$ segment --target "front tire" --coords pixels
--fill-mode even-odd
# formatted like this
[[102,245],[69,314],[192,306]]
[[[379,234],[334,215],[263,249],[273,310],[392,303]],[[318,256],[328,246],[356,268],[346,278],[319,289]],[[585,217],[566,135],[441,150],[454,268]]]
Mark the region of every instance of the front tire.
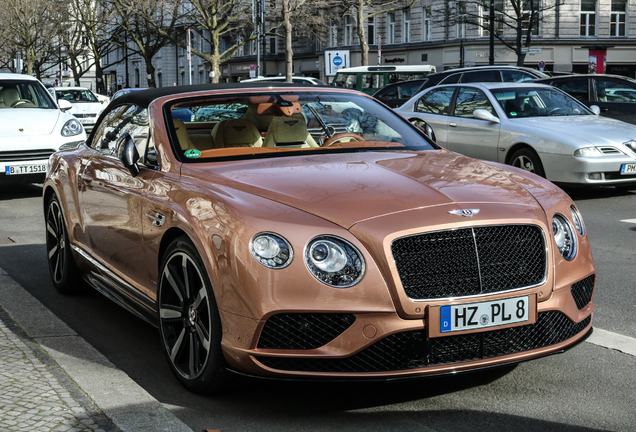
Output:
[[51,278],[55,287],[60,293],[67,294],[77,294],[84,291],[84,283],[82,280],[80,272],[73,258],[66,227],[65,221],[59,201],[55,195],[52,195],[47,204],[45,217],[46,229],[46,243],[47,257]]
[[195,393],[204,394],[214,393],[227,389],[233,378],[227,370],[221,347],[222,332],[220,318],[209,278],[204,265],[192,242],[186,237],[180,237],[171,243],[166,252],[161,263],[157,302],[160,335],[163,349],[172,371],[183,386]]
[[533,173],[545,178],[545,173],[541,161],[539,157],[532,149],[523,148],[518,150],[511,156],[510,161],[510,165],[514,166]]

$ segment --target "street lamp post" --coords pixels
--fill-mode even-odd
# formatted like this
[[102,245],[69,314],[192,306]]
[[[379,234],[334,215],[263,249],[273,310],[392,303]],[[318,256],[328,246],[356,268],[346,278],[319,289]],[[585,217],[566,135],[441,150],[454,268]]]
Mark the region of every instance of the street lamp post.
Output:
[[489,65],[494,65],[494,30],[495,28],[494,24],[495,16],[494,4],[494,0],[490,0],[489,21],[490,19],[489,26]]

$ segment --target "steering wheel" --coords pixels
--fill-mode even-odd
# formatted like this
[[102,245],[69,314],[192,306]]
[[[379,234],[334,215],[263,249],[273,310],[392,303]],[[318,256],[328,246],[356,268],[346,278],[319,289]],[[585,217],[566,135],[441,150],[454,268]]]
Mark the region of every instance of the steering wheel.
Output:
[[342,133],[336,134],[329,138],[325,140],[321,147],[327,147],[332,145],[347,137],[354,138],[354,141],[365,141],[365,139],[361,136],[357,134],[349,132],[344,132]]
[[19,99],[15,101],[9,106],[14,107],[15,107],[20,104],[27,103],[33,103],[29,100],[25,99]]
[[547,114],[548,116],[553,115],[560,112],[567,112],[567,110],[561,107],[556,107],[551,109],[550,109]]

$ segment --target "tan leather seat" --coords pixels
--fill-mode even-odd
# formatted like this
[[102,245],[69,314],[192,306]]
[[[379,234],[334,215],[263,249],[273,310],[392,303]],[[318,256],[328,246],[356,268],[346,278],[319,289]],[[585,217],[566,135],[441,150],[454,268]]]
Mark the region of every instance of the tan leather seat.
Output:
[[307,130],[306,121],[305,117],[301,114],[295,114],[291,116],[286,116],[274,117],[268,129],[263,143],[263,147],[278,147],[295,148],[320,147]]
[[190,138],[186,127],[183,121],[177,119],[173,119],[173,122],[179,142],[179,144],[182,150],[196,149]]
[[3,106],[10,107],[16,101],[20,99],[20,97],[17,88],[5,88],[0,94],[0,104],[5,105]]
[[247,147],[260,147],[262,144],[262,139],[260,133],[254,124],[247,120],[243,119],[233,119],[222,121],[216,124],[211,133],[212,138],[214,142],[214,148]]

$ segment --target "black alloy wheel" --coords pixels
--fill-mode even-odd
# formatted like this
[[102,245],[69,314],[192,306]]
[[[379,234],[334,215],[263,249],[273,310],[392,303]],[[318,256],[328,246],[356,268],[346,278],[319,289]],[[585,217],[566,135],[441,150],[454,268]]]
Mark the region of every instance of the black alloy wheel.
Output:
[[221,349],[221,340],[222,332],[220,318],[209,279],[204,265],[192,242],[186,237],[181,237],[173,242],[168,248],[162,261],[160,279],[158,290],[158,314],[162,347],[173,372],[179,381],[191,391],[203,394],[217,392],[227,388],[231,380]]
[[46,248],[50,274],[54,285],[57,290],[64,294],[76,294],[84,291],[84,284],[77,266],[72,255],[71,247],[69,242],[62,209],[56,196],[52,196],[48,202],[45,218],[46,228]]

